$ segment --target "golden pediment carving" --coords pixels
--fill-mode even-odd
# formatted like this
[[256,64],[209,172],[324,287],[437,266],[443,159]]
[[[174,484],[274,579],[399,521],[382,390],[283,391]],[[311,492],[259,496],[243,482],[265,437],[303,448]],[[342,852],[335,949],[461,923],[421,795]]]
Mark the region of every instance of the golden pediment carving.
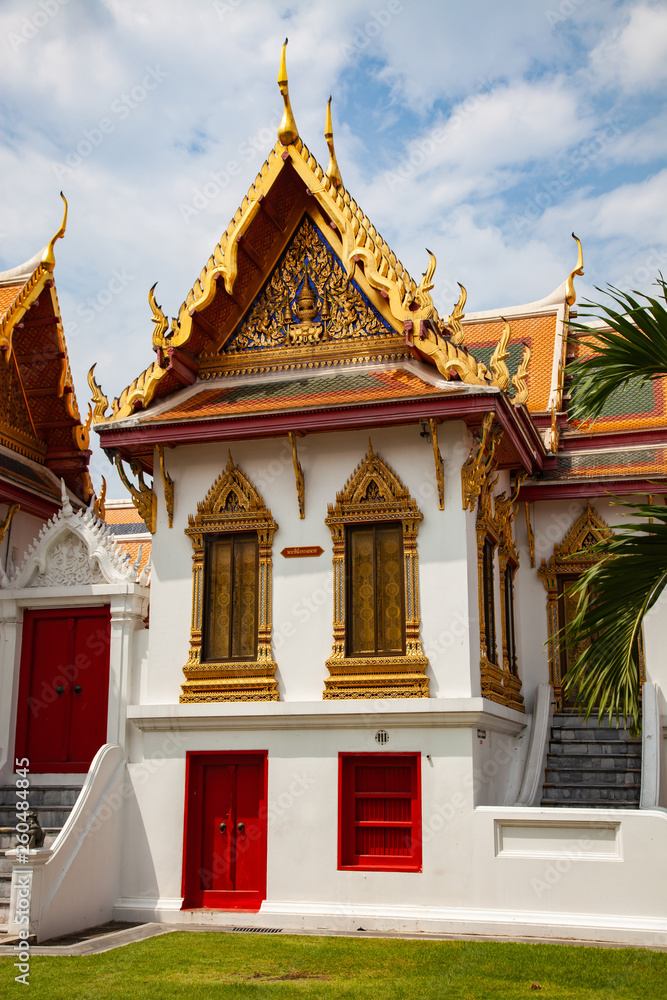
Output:
[[237,331],[225,348],[226,354],[267,348],[303,346],[309,348],[318,343],[391,335],[396,333],[379,315],[351,277],[346,272],[342,264],[309,216],[304,216],[291,242],[266,285]]

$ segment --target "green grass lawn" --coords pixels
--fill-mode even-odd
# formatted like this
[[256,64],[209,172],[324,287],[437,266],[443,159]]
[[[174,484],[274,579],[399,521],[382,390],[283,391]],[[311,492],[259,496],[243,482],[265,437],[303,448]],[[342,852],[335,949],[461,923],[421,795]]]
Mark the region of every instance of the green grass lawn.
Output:
[[[459,997],[468,1000],[506,1000],[536,995],[547,1000],[652,1000],[667,998],[667,952],[485,942],[439,942],[280,935],[269,937],[235,934],[174,932],[99,955],[80,957],[31,957],[29,998],[111,1000],[187,998],[191,1000],[258,998],[371,998],[381,1000],[436,1000]],[[21,996],[22,986],[14,982],[13,958],[0,957],[0,998]]]

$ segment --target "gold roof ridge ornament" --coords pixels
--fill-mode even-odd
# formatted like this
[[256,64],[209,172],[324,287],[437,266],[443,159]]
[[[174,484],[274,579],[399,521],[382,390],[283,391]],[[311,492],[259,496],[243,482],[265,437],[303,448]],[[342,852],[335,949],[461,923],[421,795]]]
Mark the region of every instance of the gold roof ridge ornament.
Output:
[[327,104],[325,127],[325,131],[324,135],[329,150],[330,158],[325,174],[331,181],[332,185],[337,189],[342,186],[342,178],[336,157],[334,146],[331,107],[332,98],[330,94]]
[[156,352],[159,348],[166,348],[167,342],[165,339],[165,335],[168,329],[168,319],[165,315],[161,307],[157,302],[154,294],[154,290],[158,284],[157,280],[150,289],[148,295],[148,300],[153,314],[152,321],[155,324],[153,334],[153,348]]
[[512,401],[513,405],[526,404],[529,396],[529,388],[527,383],[528,367],[531,355],[531,351],[528,345],[524,343],[524,350],[522,358],[516,373],[512,378],[512,385],[516,391]]
[[578,246],[578,256],[576,266],[569,275],[566,281],[566,293],[565,298],[568,306],[572,307],[576,301],[576,292],[574,286],[574,277],[577,275],[584,276],[584,270],[583,252],[581,242],[572,231],[572,237],[576,242]]
[[286,67],[286,47],[289,40],[286,38],[282,48],[281,58],[278,79],[278,84],[284,103],[284,110],[282,118],[278,128],[278,138],[281,144],[286,147],[295,144],[298,138],[298,131],[292,110],[289,97],[287,70]]
[[504,326],[503,331],[490,360],[490,368],[494,376],[491,386],[496,386],[506,392],[510,386],[510,375],[506,362],[510,355],[509,348],[509,342],[511,333],[509,323],[505,318],[501,316]]
[[57,240],[65,236],[68,212],[68,202],[61,190],[60,195],[64,203],[64,212],[62,221],[59,229],[44,249],[41,261],[45,268],[52,271],[55,265],[54,245]]

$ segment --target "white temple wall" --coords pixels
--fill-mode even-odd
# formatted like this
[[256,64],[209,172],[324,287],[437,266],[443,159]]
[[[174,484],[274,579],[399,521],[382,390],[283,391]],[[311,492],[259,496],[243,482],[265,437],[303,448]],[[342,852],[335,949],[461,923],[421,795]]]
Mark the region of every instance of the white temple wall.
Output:
[[[469,436],[462,422],[440,425],[439,442],[445,465],[445,511],[438,510],[432,445],[419,435],[419,424],[391,428],[309,435],[296,442],[305,478],[305,519],[299,519],[291,450],[286,438],[181,447],[166,452],[166,467],[175,484],[174,526],[168,529],[160,479],[157,475],[158,523],[152,547],[151,619],[148,672],[140,686],[147,703],[177,703],[183,678],[182,668],[188,658],[192,595],[192,545],[184,533],[188,519],[227,464],[228,451],[258,489],[279,526],[273,538],[273,642],[281,698],[293,701],[321,700],[332,643],[332,546],[330,529],[324,524],[327,510],[367,452],[369,433],[375,448],[403,480],[424,515],[418,534],[419,571],[423,646],[430,659],[431,696],[466,697],[479,692],[479,639],[477,597],[477,568],[474,516],[461,508],[460,467],[469,449]],[[286,559],[279,554],[285,546],[320,545],[325,551],[320,557]]]

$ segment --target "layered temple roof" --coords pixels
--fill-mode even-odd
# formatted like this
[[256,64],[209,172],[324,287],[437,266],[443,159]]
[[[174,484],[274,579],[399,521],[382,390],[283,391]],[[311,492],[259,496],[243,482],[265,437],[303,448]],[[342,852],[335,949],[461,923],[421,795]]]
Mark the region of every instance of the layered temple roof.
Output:
[[89,500],[93,491],[88,471],[90,418],[85,426],[81,420],[75,394],[53,275],[55,263],[54,244],[65,232],[67,208],[66,201],[63,222],[53,239],[28,262],[0,273],[0,462],[0,499],[19,501],[24,509],[43,514],[60,507],[60,478],[64,479],[71,493],[85,503]]
[[283,46],[279,83],[285,109],[276,144],[171,324],[150,290],[155,361],[109,404],[91,370],[89,377],[95,407],[93,421],[104,448],[152,474],[154,444],[284,434],[297,426],[302,432],[410,421],[426,416],[440,420],[457,417],[476,430],[485,412],[493,410],[506,435],[496,453],[500,463],[554,483],[565,469],[584,468],[572,459],[554,457],[569,448],[568,438],[590,432],[567,424],[564,382],[569,314],[575,302],[574,277],[584,272],[580,242],[577,263],[562,285],[546,298],[525,305],[465,314],[466,289],[448,317],[440,317],[431,299],[436,263],[432,253],[419,283],[415,282],[345,188],[335,154],[329,103],[325,131],[331,159],[325,171],[299,137],[290,103]]

